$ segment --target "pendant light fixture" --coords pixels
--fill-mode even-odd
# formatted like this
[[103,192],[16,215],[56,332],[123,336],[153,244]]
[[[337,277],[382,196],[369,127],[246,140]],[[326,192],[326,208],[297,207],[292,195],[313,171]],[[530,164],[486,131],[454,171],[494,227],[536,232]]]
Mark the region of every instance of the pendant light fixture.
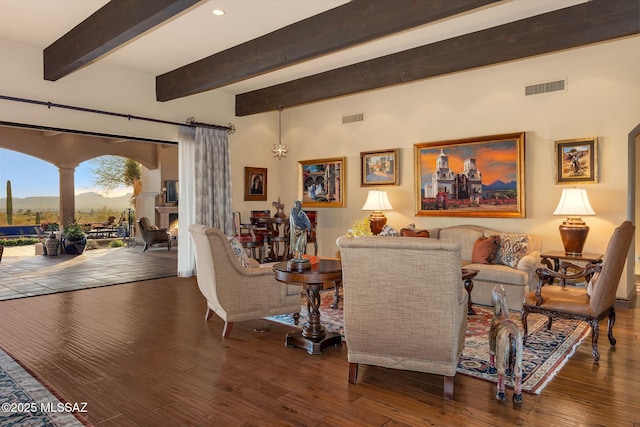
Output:
[[283,107],[281,105],[279,108],[278,106],[279,116],[279,141],[278,145],[274,144],[274,149],[271,151],[274,153],[274,157],[278,157],[280,161],[284,156],[286,159],[286,155],[288,151],[287,146],[282,144],[281,136],[281,115]]

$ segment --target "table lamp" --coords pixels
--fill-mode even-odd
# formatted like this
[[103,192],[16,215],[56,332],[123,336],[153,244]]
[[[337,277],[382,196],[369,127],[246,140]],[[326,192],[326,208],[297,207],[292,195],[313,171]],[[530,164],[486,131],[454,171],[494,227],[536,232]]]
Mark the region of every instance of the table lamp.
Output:
[[568,189],[563,189],[560,201],[553,215],[565,215],[568,217],[559,227],[561,237],[565,250],[566,255],[575,256],[580,256],[582,252],[589,230],[589,228],[580,217],[587,215],[596,215],[590,204],[587,193],[585,189],[572,188]]
[[361,210],[366,210],[373,211],[369,218],[370,220],[370,228],[373,234],[375,235],[379,235],[387,221],[387,219],[382,210],[389,210],[393,209],[389,201],[386,191],[380,190],[370,190],[366,201]]

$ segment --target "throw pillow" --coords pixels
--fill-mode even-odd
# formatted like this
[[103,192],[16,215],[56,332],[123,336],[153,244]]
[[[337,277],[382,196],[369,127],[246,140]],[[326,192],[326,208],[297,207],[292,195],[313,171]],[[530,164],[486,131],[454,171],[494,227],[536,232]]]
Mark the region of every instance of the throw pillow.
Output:
[[520,259],[526,254],[528,248],[529,238],[527,234],[499,234],[500,243],[500,247],[497,254],[495,262],[497,264],[507,265],[512,268],[516,268]]
[[230,243],[235,256],[236,256],[244,268],[249,267],[249,258],[244,249],[241,243],[234,237],[228,237]]
[[426,230],[417,230],[414,223],[412,223],[404,227],[400,230],[400,236],[407,237],[423,237],[427,238],[430,237],[428,231]]
[[387,224],[382,228],[382,230],[379,234],[379,236],[398,236],[399,234],[397,230],[391,226]]
[[489,264],[493,264],[496,259],[497,254],[500,247],[500,240],[499,236],[492,236],[488,237],[481,237],[475,242],[472,253],[472,263]]

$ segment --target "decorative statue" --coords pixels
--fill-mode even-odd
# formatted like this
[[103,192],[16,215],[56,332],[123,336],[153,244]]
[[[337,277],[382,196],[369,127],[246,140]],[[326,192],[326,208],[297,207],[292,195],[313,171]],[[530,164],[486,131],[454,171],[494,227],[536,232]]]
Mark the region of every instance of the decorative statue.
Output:
[[277,212],[274,216],[277,218],[286,218],[286,214],[284,212],[284,206],[285,206],[281,201],[279,196],[277,203],[276,201],[272,202],[272,206],[276,208]]
[[489,374],[498,374],[496,399],[506,401],[504,377],[505,373],[514,377],[514,389],[513,402],[522,403],[522,366],[523,344],[522,334],[518,326],[510,319],[506,299],[506,292],[502,286],[496,287],[492,290],[492,298],[494,306],[494,316],[491,322],[489,334],[490,360]]
[[311,228],[311,223],[305,212],[301,208],[302,203],[301,200],[295,200],[294,206],[291,210],[290,217],[290,249],[293,256],[292,261],[298,263],[308,263],[308,261],[301,256],[306,252],[307,240],[307,230]]

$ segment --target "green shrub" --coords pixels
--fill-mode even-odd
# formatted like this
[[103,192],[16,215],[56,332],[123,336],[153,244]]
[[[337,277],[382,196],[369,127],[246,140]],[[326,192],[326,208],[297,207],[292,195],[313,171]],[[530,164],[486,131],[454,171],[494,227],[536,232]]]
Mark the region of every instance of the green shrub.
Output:
[[109,247],[112,248],[117,248],[122,247],[124,246],[124,242],[121,240],[113,240],[109,242]]
[[2,239],[0,240],[0,244],[4,246],[23,246],[32,245],[39,242],[39,239],[35,238],[16,238],[12,239]]

